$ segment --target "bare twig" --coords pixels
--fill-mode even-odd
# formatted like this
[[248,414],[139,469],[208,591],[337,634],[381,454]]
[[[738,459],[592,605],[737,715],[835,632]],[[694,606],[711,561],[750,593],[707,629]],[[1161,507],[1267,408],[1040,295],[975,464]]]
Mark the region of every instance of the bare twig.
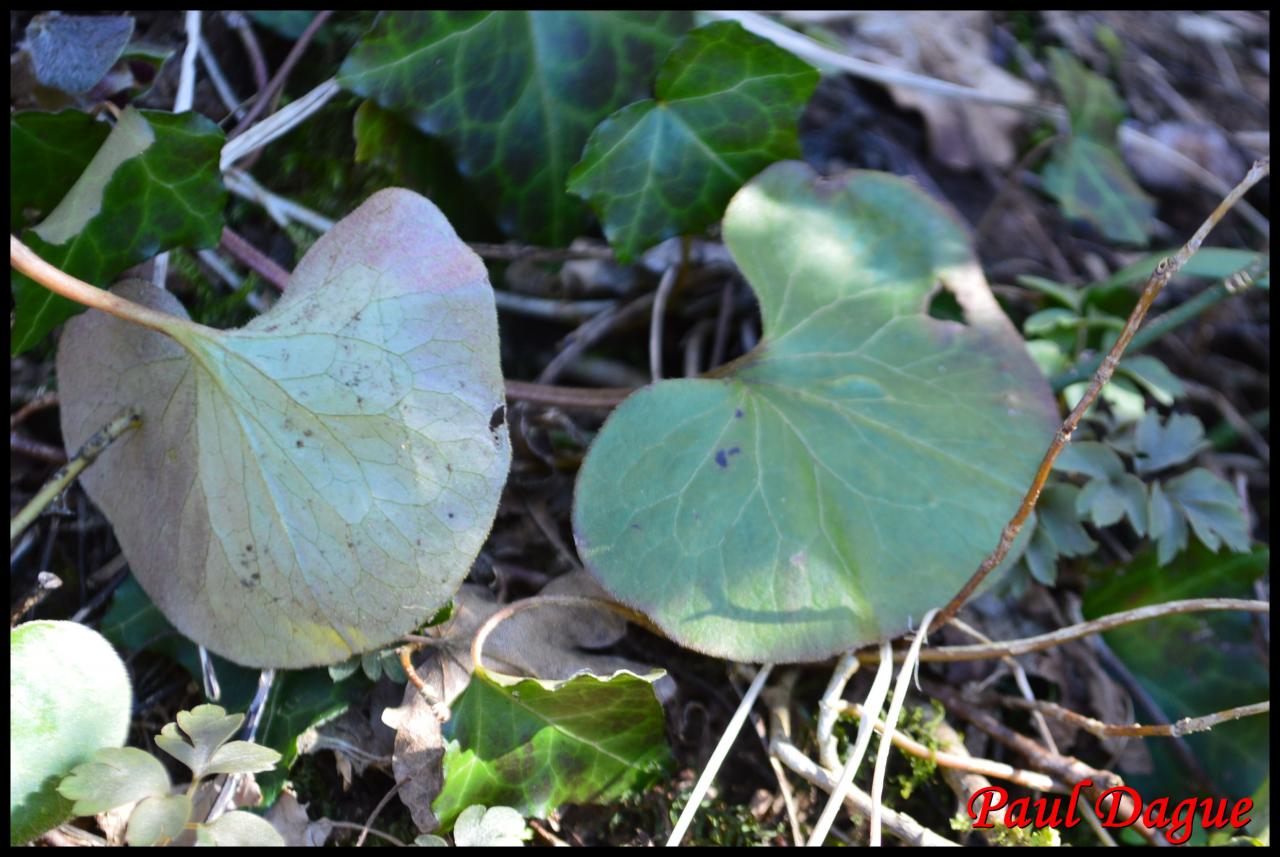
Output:
[[568,411],[609,411],[616,407],[637,388],[590,388],[568,387],[511,380],[505,380],[506,394],[509,400],[544,406],[561,408]]
[[[774,755],[787,767],[807,781],[829,792],[835,789],[838,783],[838,775],[811,760],[793,744],[776,713],[771,710],[771,748]],[[906,814],[886,809],[883,816],[883,823],[891,833],[909,845],[928,846],[955,846],[959,844],[934,833]],[[869,816],[871,809],[871,800],[869,795],[854,785],[849,788],[844,800],[848,809],[863,816]]]
[[1208,730],[1221,723],[1269,712],[1269,701],[1236,707],[1200,717],[1185,717],[1171,724],[1140,725],[1114,724],[1105,723],[1078,713],[1051,702],[1010,697],[1000,697],[1000,702],[1008,706],[1042,713],[1076,726],[1096,736],[1105,738],[1122,737],[1177,737]]
[[[951,689],[932,683],[925,685],[925,692],[941,701],[947,709],[977,726],[997,740],[1029,759],[1034,767],[1046,772],[1060,782],[1076,784],[1089,779],[1093,785],[1082,791],[1090,797],[1090,805],[1096,807],[1100,794],[1110,788],[1123,785],[1123,780],[1112,772],[1094,768],[1076,758],[1051,752],[1033,740],[1007,727],[989,714],[979,709]],[[1126,792],[1113,793],[1112,800],[1120,799],[1122,817],[1137,816],[1132,799]],[[1154,841],[1162,838],[1158,832],[1140,823],[1134,826],[1144,837]]]
[[62,580],[56,575],[47,571],[40,571],[37,576],[36,584],[34,588],[19,604],[11,613],[10,626],[15,626],[22,617],[37,606],[53,592],[62,587]]
[[392,787],[380,800],[374,808],[367,819],[355,844],[355,847],[362,847],[367,836],[372,829],[372,824],[382,810],[394,795],[408,782],[409,778],[406,778],[395,783]]
[[265,119],[253,125],[237,137],[225,144],[220,155],[220,170],[225,173],[242,158],[292,130],[320,109],[341,91],[335,79],[331,78],[318,85],[309,92]]
[[[901,732],[895,731],[891,742],[905,752],[920,758],[932,760],[941,766],[961,771],[1007,780],[1034,790],[1045,791],[1068,792],[1069,787],[1042,773],[1013,767],[1004,763],[974,757],[966,753],[934,749],[919,743]],[[860,719],[864,716],[861,704],[840,700],[837,707],[841,711],[847,711]],[[881,735],[884,731],[884,724],[878,719],[873,726]]]
[[225,14],[226,22],[238,34],[249,60],[250,68],[253,76],[255,87],[260,91],[266,87],[268,80],[268,70],[263,52],[250,23],[242,13],[230,11]]
[[228,139],[234,139],[245,132],[267,108],[268,103],[281,91],[289,76],[317,31],[332,15],[332,11],[319,11],[294,44],[274,77],[256,94],[254,102],[248,112],[228,135]]
[[589,259],[610,260],[614,258],[612,250],[608,246],[584,245],[567,248],[550,248],[510,243],[500,244],[473,242],[467,245],[482,258],[500,261],[562,262],[578,259]]
[[27,402],[11,415],[11,430],[18,426],[34,413],[57,405],[59,400],[57,392],[47,392]]
[[860,723],[855,743],[839,775],[832,786],[830,798],[810,835],[807,845],[811,847],[821,846],[824,842],[840,806],[848,795],[853,793],[853,781],[874,732],[872,725],[879,714],[887,695],[893,670],[887,660],[891,649],[890,640],[883,640],[880,646],[881,662],[866,698],[867,710],[874,715]]
[[1110,379],[1122,355],[1137,331],[1151,305],[1169,279],[1195,254],[1209,233],[1244,194],[1269,173],[1269,157],[1254,164],[1245,177],[1223,200],[1185,245],[1171,258],[1164,259],[1156,266],[1116,342],[1104,359],[1088,388],[1055,435],[1022,502],[1002,533],[998,544],[961,589],[940,612],[932,627],[936,629],[951,619],[993,569],[1001,563],[1034,507],[1056,459],[1068,442],[1076,427],[1103,387]]
[[15,452],[53,464],[61,465],[67,461],[66,453],[62,449],[32,439],[15,431],[11,431],[10,440],[11,452]]
[[126,432],[141,425],[141,418],[136,411],[129,410],[117,417],[105,427],[94,434],[67,464],[58,470],[54,475],[11,521],[11,547],[24,530],[32,524],[43,510],[86,468],[112,443]]
[[[922,651],[920,660],[934,662],[952,662],[1020,655],[1053,647],[1070,641],[1125,625],[1166,616],[1195,612],[1233,610],[1255,613],[1269,613],[1270,602],[1242,599],[1204,598],[1174,601],[1141,607],[1108,615],[1029,638],[981,645],[936,647]],[[863,663],[875,663],[879,658],[875,652],[868,651],[857,654]],[[896,652],[894,658],[899,661],[903,659],[904,652]]]
[[652,380],[656,382],[662,379],[662,342],[665,312],[667,303],[677,281],[677,275],[683,266],[670,266],[663,275],[655,292],[652,311],[649,344],[650,371]]
[[220,241],[220,248],[283,292],[288,284],[289,272],[229,227],[224,227]]
[[739,733],[744,722],[772,669],[774,664],[763,664],[757,673],[726,727],[715,749],[698,779],[666,844],[668,847],[679,846],[701,805],[703,799]]

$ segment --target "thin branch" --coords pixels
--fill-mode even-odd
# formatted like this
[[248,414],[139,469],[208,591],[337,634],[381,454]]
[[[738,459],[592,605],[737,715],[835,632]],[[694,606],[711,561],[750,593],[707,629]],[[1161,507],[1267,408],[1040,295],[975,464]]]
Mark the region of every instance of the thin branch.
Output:
[[11,431],[10,440],[11,453],[15,452],[53,464],[62,465],[68,460],[64,450],[32,439],[15,431]]
[[[269,217],[281,227],[285,227],[294,222],[300,223],[322,235],[335,225],[334,221],[292,200],[274,193],[257,182],[248,172],[235,168],[224,170],[224,183],[230,192],[261,205],[266,211]],[[224,161],[226,151],[224,147]]]
[[891,741],[880,741],[873,776],[871,796],[872,800],[872,813],[870,817],[870,845],[877,848],[881,843],[881,817],[883,809],[883,789],[890,748],[912,675],[918,666],[920,650],[925,640],[935,611],[929,611],[924,617],[899,671],[889,709],[885,717],[885,729]]
[[266,87],[268,80],[268,68],[260,45],[249,21],[241,12],[229,11],[225,13],[226,22],[235,30],[241,41],[249,60],[250,67],[256,88],[260,91]]
[[59,400],[57,392],[47,392],[32,399],[24,404],[15,412],[11,416],[11,430],[15,428],[36,412],[58,405]]
[[275,75],[257,95],[255,100],[248,112],[228,135],[228,139],[233,139],[246,131],[267,108],[268,103],[282,90],[286,81],[318,30],[328,20],[333,11],[320,11],[314,17],[292,47]]
[[[785,766],[810,783],[829,792],[835,789],[838,783],[837,774],[815,763],[791,743],[789,735],[782,729],[778,720],[771,712],[771,748],[773,753]],[[933,832],[908,815],[885,808],[883,818],[884,826],[894,835],[907,844],[919,846],[959,846],[954,842]],[[869,795],[855,785],[850,787],[844,799],[846,808],[863,816],[869,816],[871,809],[871,800]]]
[[[1108,615],[1029,638],[979,645],[938,647],[924,650],[921,654],[921,661],[938,662],[953,662],[1021,655],[1045,649],[1121,626],[1168,616],[1194,612],[1235,610],[1254,613],[1269,613],[1270,605],[1267,601],[1219,598],[1202,598],[1181,600],[1146,606]],[[875,652],[868,651],[857,654],[862,663],[874,663],[880,659]],[[896,652],[894,658],[900,661],[906,655],[902,652]]]
[[655,292],[652,310],[649,343],[650,373],[654,382],[662,379],[662,341],[666,306],[677,281],[679,271],[683,270],[683,263],[679,266],[671,266],[664,273]]
[[77,303],[106,312],[117,317],[172,335],[176,329],[205,330],[201,325],[133,303],[69,275],[51,265],[36,254],[15,236],[11,235],[11,266],[46,288]]
[[[854,746],[831,790],[831,795],[807,842],[808,847],[818,847],[824,843],[839,808],[847,796],[853,793],[854,788],[853,781],[863,759],[873,733],[872,723],[878,716],[887,696],[892,675],[892,668],[887,660],[882,660],[866,698],[867,710],[875,715],[861,722]],[[881,657],[887,659],[892,646],[889,640],[883,640],[880,647]],[[874,805],[868,795],[868,804]]]
[[773,667],[769,663],[762,665],[734,713],[688,798],[685,806],[666,844],[669,847],[679,846],[701,805],[703,799],[737,737],[745,720]]
[[219,171],[225,173],[238,161],[247,155],[292,130],[320,109],[341,91],[336,79],[330,78],[321,83],[306,94],[250,128],[224,145],[220,157]]
[[1208,730],[1221,723],[1269,712],[1269,701],[1240,706],[1200,717],[1185,717],[1171,724],[1140,725],[1110,724],[1086,716],[1051,702],[1035,700],[1031,701],[1013,697],[1000,697],[1000,702],[1008,706],[1042,713],[1078,727],[1096,736],[1104,738],[1123,737],[1178,737]]
[[[1175,329],[1197,317],[1219,302],[1248,288],[1269,271],[1269,257],[1261,254],[1254,262],[1183,303],[1154,318],[1134,336],[1130,346],[1131,350],[1138,351],[1160,339]],[[1101,364],[1104,357],[1100,355],[1085,361],[1051,378],[1050,384],[1055,393],[1060,392],[1066,387],[1089,378]]]
[[280,290],[285,291],[290,275],[286,270],[244,238],[228,227],[224,227],[220,241],[220,248]]
[[11,521],[11,547],[17,539],[52,501],[112,443],[126,432],[141,426],[141,418],[136,411],[129,410],[117,417],[105,427],[94,434],[67,464],[58,470],[54,475]]
[[[1038,791],[1069,792],[1070,788],[1042,773],[1014,767],[1004,763],[928,747],[900,732],[894,731],[891,742],[904,752],[923,759],[927,759],[947,768],[1006,780]],[[864,708],[858,703],[840,700],[838,710],[850,713],[861,720]],[[875,730],[883,735],[885,725],[877,719],[874,725]]]
[[[1123,780],[1113,772],[1094,768],[1076,758],[1050,752],[1032,739],[1009,728],[992,716],[961,697],[953,689],[930,682],[925,687],[925,692],[941,701],[948,710],[969,721],[997,740],[1026,757],[1034,767],[1048,773],[1058,781],[1073,784],[1088,780],[1092,783],[1090,788],[1082,790],[1089,798],[1089,805],[1095,808],[1102,793],[1110,788],[1124,785]],[[1116,792],[1111,799],[1120,801],[1120,817],[1140,816],[1127,792]],[[1163,839],[1160,833],[1141,822],[1134,826],[1139,833],[1154,843]]]
[[512,243],[500,244],[476,242],[469,242],[468,246],[482,258],[500,261],[563,262],[579,259],[594,259],[611,261],[616,257],[608,246],[586,245],[565,248],[550,248]]
[[363,824],[339,820],[327,819],[328,822],[335,828],[366,832],[372,834],[387,841],[397,847],[408,847],[405,843],[393,835],[375,828],[369,827],[367,823]]
[[1003,531],[998,544],[961,589],[940,612],[932,627],[939,628],[953,617],[991,571],[1002,562],[1033,509],[1057,457],[1069,441],[1077,425],[1114,372],[1122,355],[1137,331],[1151,305],[1169,279],[1180,270],[1198,249],[1209,233],[1243,195],[1269,173],[1269,157],[1254,164],[1245,177],[1222,201],[1191,238],[1173,257],[1162,260],[1151,275],[1123,330],[1102,363],[1084,395],[1072,410],[1051,442],[1040,464],[1039,468],[1018,509]]

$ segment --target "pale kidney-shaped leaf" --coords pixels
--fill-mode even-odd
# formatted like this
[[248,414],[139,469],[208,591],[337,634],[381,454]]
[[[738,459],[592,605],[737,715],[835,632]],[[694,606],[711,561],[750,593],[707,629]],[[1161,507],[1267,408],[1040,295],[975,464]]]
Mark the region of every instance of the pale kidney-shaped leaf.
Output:
[[139,408],[144,425],[105,452],[81,480],[111,521],[134,573],[157,607],[182,633],[232,661],[248,666],[290,668],[330,664],[385,645],[429,618],[457,590],[491,525],[510,461],[493,294],[483,264],[459,239],[434,205],[412,192],[391,188],[375,195],[318,241],[299,264],[280,303],[241,329],[220,332],[188,323],[176,299],[143,283],[125,284],[117,294],[177,316],[165,336],[93,311],[72,320],[61,340],[58,358],[64,439],[74,449],[128,405]]
[[105,748],[94,753],[92,760],[78,766],[57,788],[61,795],[75,802],[74,810],[77,815],[94,815],[134,801],[167,794],[170,787],[170,781],[163,765],[158,759],[137,748],[123,747],[119,748]]
[[10,664],[11,668],[10,817],[11,845],[21,845],[72,817],[72,801],[56,791],[62,776],[89,759],[97,749],[122,745],[127,737],[132,697],[128,673],[116,652],[99,633],[75,622],[41,620],[25,623],[11,630]]
[[180,836],[193,810],[192,798],[184,794],[157,797],[150,797],[143,800],[136,806],[129,819],[126,840],[130,846],[137,847],[153,846],[165,840],[173,840]]
[[[724,222],[725,241],[760,300],[764,336],[760,347],[721,378],[661,382],[636,393],[614,412],[589,452],[576,486],[574,521],[579,553],[615,597],[649,615],[669,636],[690,648],[743,661],[794,661],[818,658],[899,633],[953,595],[992,548],[1022,498],[1055,425],[1056,408],[1041,374],[985,284],[960,225],[910,183],[884,174],[860,173],[825,181],[804,164],[776,163],[744,187],[729,205]],[[937,320],[925,314],[929,295],[939,278],[955,293],[969,324]]]

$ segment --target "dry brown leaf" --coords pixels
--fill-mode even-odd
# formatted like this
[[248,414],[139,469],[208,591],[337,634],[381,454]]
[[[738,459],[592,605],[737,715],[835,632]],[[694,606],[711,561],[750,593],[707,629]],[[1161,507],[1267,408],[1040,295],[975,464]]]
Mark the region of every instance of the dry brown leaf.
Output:
[[286,847],[322,847],[332,833],[333,823],[325,817],[312,822],[306,813],[307,805],[301,804],[292,790],[286,787],[281,793],[273,806],[265,815],[266,819],[284,839]]
[[[992,62],[988,36],[990,12],[973,11],[932,12],[906,14],[899,12],[868,12],[858,17],[856,54],[883,65],[975,88],[986,93],[1004,98],[1032,100],[1035,88]],[[931,154],[954,170],[969,170],[986,163],[1000,170],[1011,166],[1017,154],[1013,136],[1023,117],[1021,111],[935,95],[915,88],[889,86],[890,93],[901,107],[919,110],[925,120]]]

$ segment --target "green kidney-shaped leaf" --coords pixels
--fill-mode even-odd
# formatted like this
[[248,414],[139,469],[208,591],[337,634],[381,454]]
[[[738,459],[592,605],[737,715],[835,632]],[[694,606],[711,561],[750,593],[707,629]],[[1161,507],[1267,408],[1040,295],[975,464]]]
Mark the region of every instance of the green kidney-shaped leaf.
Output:
[[221,332],[185,322],[180,304],[169,294],[134,281],[116,293],[174,315],[165,336],[93,311],[72,321],[61,339],[58,358],[64,440],[74,449],[127,405],[139,408],[144,424],[105,452],[81,481],[107,515],[136,576],[157,607],[183,634],[235,662],[251,666],[289,668],[330,664],[385,645],[423,622],[452,596],[489,531],[510,460],[493,295],[483,264],[457,237],[432,203],[408,191],[393,189],[377,193],[318,241],[299,264],[280,303],[241,329]]
[[[992,548],[1028,486],[1053,429],[1056,411],[1045,381],[985,284],[958,224],[912,184],[886,174],[860,173],[826,181],[802,164],[787,161],[769,168],[738,192],[724,217],[725,242],[760,300],[764,336],[760,347],[720,379],[664,381],[636,393],[613,413],[587,455],[575,491],[574,520],[579,553],[609,591],[654,620],[669,636],[688,647],[743,662],[814,660],[900,632],[953,595]],[[953,290],[970,324],[931,319],[924,310],[939,278]]]
[[452,717],[445,727],[444,787],[432,806],[444,830],[449,829],[463,810],[474,804],[510,806],[523,815],[542,817],[563,803],[608,802],[649,787],[670,763],[662,706],[654,694],[653,683],[661,673],[643,677],[623,670],[606,679],[583,673],[566,681],[510,680],[476,670],[467,689],[454,704]]
[[[39,256],[67,273],[105,288],[120,272],[175,246],[206,247],[216,244],[221,234],[226,195],[217,164],[225,136],[212,122],[196,113],[173,114],[127,108],[78,180],[54,210],[40,224],[24,232],[23,239]],[[36,346],[55,326],[81,311],[83,307],[44,288],[17,272],[11,277],[15,303],[11,350],[15,355]]]
[[602,218],[605,232],[620,260],[626,261],[668,237],[696,232],[719,220],[730,197],[745,182],[771,162],[800,155],[796,123],[819,78],[817,71],[790,53],[744,30],[739,23],[725,20],[696,29],[684,37],[665,60],[654,87],[655,98],[629,105],[606,119],[592,133],[581,160],[570,173],[569,190],[587,199]]
[[565,244],[586,226],[586,206],[566,193],[564,184],[595,124],[618,108],[646,94],[655,68],[690,20],[686,12],[470,11],[466,12],[390,12],[355,46],[340,70],[338,81],[347,89],[409,117],[419,129],[448,141],[461,172],[482,192],[478,197],[508,233],[536,243]]
[[122,746],[127,736],[132,696],[128,673],[114,649],[100,634],[78,623],[61,621],[31,621],[11,630],[10,652],[11,736],[10,823],[11,845],[21,845],[72,817],[72,802],[56,791],[61,778],[100,748]]

